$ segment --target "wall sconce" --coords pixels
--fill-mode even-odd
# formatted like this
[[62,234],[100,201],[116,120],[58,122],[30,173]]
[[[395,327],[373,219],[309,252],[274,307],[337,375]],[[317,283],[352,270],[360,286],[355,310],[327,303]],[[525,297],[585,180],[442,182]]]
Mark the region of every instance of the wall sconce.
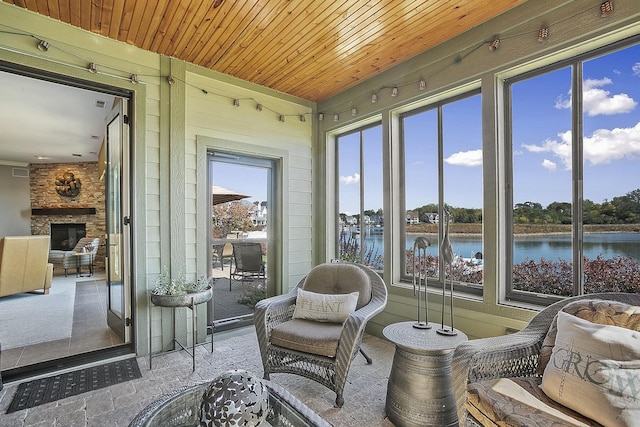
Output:
[[233,102],[233,106],[238,107],[240,106],[240,100],[238,99],[234,99]]
[[285,122],[285,117],[284,115],[280,115],[279,117],[279,121],[281,122]]
[[300,121],[302,122],[306,122],[306,118],[304,114],[301,114],[299,117]]
[[319,113],[318,116],[318,120],[320,121],[324,121],[324,113]]
[[357,110],[354,106],[351,110],[351,114],[353,118],[354,117],[357,115]]
[[393,97],[397,97],[398,95],[398,87],[393,87],[392,89],[391,96]]
[[422,78],[419,82],[419,90],[422,91],[426,89],[426,81],[423,79]]
[[136,74],[131,74],[130,79],[131,83],[135,84],[139,83],[138,75]]
[[262,104],[257,104],[256,106],[256,110],[258,111],[262,111],[263,107]]
[[47,41],[43,40],[39,40],[37,47],[39,50],[44,52],[48,51],[49,47],[49,43]]
[[611,15],[614,9],[613,8],[613,2],[611,1],[605,1],[600,5],[601,17],[607,17]]
[[378,101],[378,97],[376,93],[373,93],[371,97],[371,103],[376,103]]
[[334,114],[333,119],[334,122],[337,122],[339,119],[339,114]]

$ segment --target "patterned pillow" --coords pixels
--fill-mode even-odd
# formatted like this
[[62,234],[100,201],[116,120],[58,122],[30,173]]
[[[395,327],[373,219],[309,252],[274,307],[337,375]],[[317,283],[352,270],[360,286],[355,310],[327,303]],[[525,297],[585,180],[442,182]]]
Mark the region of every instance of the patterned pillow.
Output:
[[293,319],[300,319],[313,320],[323,322],[342,323],[355,311],[358,300],[359,293],[355,292],[344,294],[329,294],[317,293],[298,289],[296,304],[293,315]]
[[[640,307],[627,304],[621,302],[597,299],[585,299],[572,302],[563,307],[561,311],[591,322],[604,325],[610,325],[622,327],[636,331],[640,331]],[[556,340],[557,330],[557,314],[551,324],[543,343],[539,356],[537,371],[539,375],[543,374],[551,355]]]
[[233,370],[225,373],[213,380],[204,392],[199,411],[200,427],[216,427],[223,426],[228,427],[243,426],[250,427],[257,426],[265,420],[268,414],[269,400],[268,390],[259,377],[244,370]]
[[623,327],[597,324],[560,311],[557,317],[557,336],[550,360],[543,374],[541,386],[546,395],[557,402],[570,408],[606,426],[615,427],[637,426],[640,419],[640,400],[638,395],[640,390],[640,333]]

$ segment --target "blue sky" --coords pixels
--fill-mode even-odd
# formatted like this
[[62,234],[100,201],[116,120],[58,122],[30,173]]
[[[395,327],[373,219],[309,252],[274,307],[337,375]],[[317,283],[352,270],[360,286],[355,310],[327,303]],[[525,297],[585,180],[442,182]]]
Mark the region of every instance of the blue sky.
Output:
[[[640,188],[640,46],[637,45],[585,62],[583,72],[584,140],[584,197],[598,203]],[[514,202],[538,202],[545,206],[554,201],[571,202],[571,68],[566,67],[513,85],[513,138]],[[478,95],[443,107],[445,202],[453,206],[482,208],[482,175],[480,99]],[[429,110],[405,119],[407,210],[437,201],[436,110]],[[359,204],[358,198],[359,170],[358,157],[359,135],[341,137],[339,166],[340,182],[340,212],[357,213]],[[382,203],[381,157],[368,151],[381,152],[380,127],[365,131],[365,209],[378,209]]]
[[250,197],[243,200],[250,202],[259,201],[257,202],[267,201],[267,170],[263,168],[238,165],[220,162],[215,162],[213,169],[213,184],[250,196]]

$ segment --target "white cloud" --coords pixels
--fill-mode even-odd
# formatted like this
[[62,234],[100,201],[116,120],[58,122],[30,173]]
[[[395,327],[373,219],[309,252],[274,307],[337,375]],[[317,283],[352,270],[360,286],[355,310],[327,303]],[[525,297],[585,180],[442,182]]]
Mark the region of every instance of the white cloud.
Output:
[[[633,127],[627,128],[601,129],[597,130],[590,136],[585,136],[584,140],[583,153],[584,160],[593,165],[609,163],[613,161],[625,158],[631,158],[640,157],[640,122]],[[567,170],[571,170],[571,131],[567,131],[559,134],[557,140],[546,139],[541,145],[535,145],[523,144],[523,148],[533,153],[551,153],[560,160]],[[547,160],[542,165],[548,168],[545,164]]]
[[550,171],[555,171],[557,167],[557,164],[554,162],[548,159],[544,159],[544,160],[542,163],[542,167]]
[[455,153],[443,160],[447,163],[452,165],[465,166],[473,167],[482,165],[482,149],[473,150],[462,152]]
[[[603,89],[601,87],[612,84],[612,80],[608,78],[598,79],[586,79],[583,83],[583,109],[588,116],[607,115],[621,114],[630,112],[637,106],[637,102],[624,93],[612,95],[610,92]],[[571,91],[568,91],[568,98],[559,97],[556,101],[555,108],[560,109],[566,109],[571,107]]]
[[639,76],[640,76],[640,62],[636,63],[632,66],[632,71],[634,75]]
[[360,175],[359,173],[355,173],[351,176],[340,176],[339,180],[340,184],[346,185],[357,184],[360,182]]

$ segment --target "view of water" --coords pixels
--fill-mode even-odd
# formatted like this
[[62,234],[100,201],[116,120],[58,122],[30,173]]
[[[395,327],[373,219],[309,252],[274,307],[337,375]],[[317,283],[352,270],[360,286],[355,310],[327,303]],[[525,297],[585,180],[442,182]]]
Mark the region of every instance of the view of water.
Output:
[[[538,261],[542,258],[547,260],[556,261],[561,259],[570,260],[572,252],[571,235],[541,235],[537,236],[516,237],[514,244],[514,263],[520,263],[526,259]],[[636,260],[640,260],[640,233],[594,233],[584,235],[584,255],[588,258],[593,259],[600,255],[606,258],[621,256],[630,257]],[[452,236],[450,240],[455,254],[464,258],[471,258],[478,252],[483,252],[480,238],[472,236]],[[374,244],[378,255],[383,255],[382,234],[366,234],[366,240]],[[436,256],[438,248],[438,241],[434,238],[430,238],[431,245],[426,251]],[[406,241],[406,249],[412,249],[417,235],[408,235]]]

